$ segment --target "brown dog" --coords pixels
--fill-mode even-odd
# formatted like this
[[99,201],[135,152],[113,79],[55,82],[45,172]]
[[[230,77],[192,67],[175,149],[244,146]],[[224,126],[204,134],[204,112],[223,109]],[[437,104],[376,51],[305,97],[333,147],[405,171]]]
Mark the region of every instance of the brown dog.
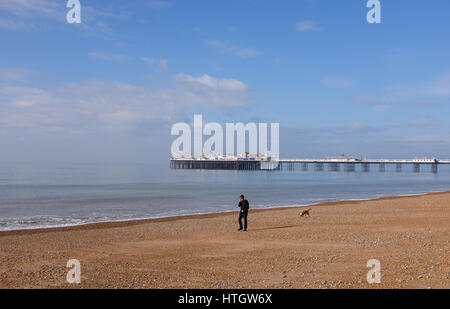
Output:
[[311,211],[311,207],[310,209],[304,210],[300,213],[300,216],[303,217],[308,216],[308,217],[310,216],[309,211]]

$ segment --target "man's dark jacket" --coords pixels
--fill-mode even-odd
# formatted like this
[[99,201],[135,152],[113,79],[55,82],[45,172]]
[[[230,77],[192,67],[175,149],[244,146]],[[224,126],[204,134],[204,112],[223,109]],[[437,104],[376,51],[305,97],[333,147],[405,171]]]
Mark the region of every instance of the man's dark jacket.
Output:
[[240,201],[238,206],[240,207],[241,211],[241,213],[247,214],[249,209],[249,204],[247,200],[242,200],[244,201]]

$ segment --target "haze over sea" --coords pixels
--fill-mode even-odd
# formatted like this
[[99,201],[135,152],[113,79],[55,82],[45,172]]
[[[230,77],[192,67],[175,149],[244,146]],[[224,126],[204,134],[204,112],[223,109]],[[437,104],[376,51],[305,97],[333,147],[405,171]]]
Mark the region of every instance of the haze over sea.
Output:
[[380,173],[377,166],[371,166],[370,173],[361,173],[359,165],[356,172],[314,172],[312,164],[309,171],[224,171],[202,170],[170,170],[168,161],[166,165],[124,164],[65,164],[0,163],[0,230],[23,229],[75,225],[96,222],[151,218],[215,212],[236,211],[239,194],[245,194],[250,202],[251,209],[296,205],[307,205],[321,202],[357,199],[369,199],[384,196],[398,196],[450,190],[450,167],[440,165],[438,174],[430,174],[430,166],[422,166],[421,174],[412,173],[412,166],[404,166],[402,173],[396,173],[393,167],[387,165],[385,173]]

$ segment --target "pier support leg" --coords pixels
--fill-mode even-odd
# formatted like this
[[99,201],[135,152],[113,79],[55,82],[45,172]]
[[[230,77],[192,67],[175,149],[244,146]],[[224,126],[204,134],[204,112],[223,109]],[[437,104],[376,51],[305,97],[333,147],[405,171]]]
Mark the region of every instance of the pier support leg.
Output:
[[302,163],[302,171],[308,171],[308,163]]
[[433,164],[432,163],[431,168],[432,173],[437,174],[438,172],[438,166],[437,164]]
[[323,171],[324,169],[324,164],[322,163],[315,163],[315,171]]
[[354,172],[355,170],[355,164],[353,163],[345,163],[345,169],[344,167],[345,172]]
[[413,172],[415,173],[419,173],[420,171],[420,164],[416,163],[414,163],[413,166]]
[[398,163],[396,165],[396,172],[398,173],[402,172],[402,164]]
[[385,163],[379,163],[379,171],[381,172],[385,172]]
[[363,163],[362,166],[362,171],[368,173],[366,172],[370,172],[370,164],[368,163]]
[[329,163],[328,166],[328,170],[333,172],[337,172],[340,171],[340,164],[338,163]]

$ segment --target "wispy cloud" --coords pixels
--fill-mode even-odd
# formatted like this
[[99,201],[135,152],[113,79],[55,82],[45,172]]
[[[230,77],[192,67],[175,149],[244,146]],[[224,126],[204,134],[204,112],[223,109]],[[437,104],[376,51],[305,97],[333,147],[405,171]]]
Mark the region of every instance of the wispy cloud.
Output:
[[198,77],[194,77],[190,75],[181,73],[176,76],[176,80],[180,81],[194,85],[199,85],[214,89],[224,90],[231,91],[238,91],[243,92],[248,90],[250,88],[246,84],[238,80],[234,79],[219,78],[215,78],[206,74],[202,76]]
[[364,130],[368,128],[368,126],[358,121],[356,121],[347,126],[345,128],[352,131]]
[[237,31],[237,27],[233,26],[228,26],[227,29],[228,32],[232,33]]
[[23,68],[0,68],[0,81],[4,81],[9,82],[13,81],[18,82],[25,82],[29,77],[33,76],[38,75],[38,73],[32,70],[27,69]]
[[408,127],[411,128],[433,128],[440,127],[441,125],[440,123],[436,121],[432,121],[424,122],[415,121],[413,122],[408,123]]
[[168,60],[166,59],[160,59],[144,57],[143,56],[142,61],[143,61],[149,65],[149,67],[153,68],[158,68],[164,71],[167,71],[168,69]]
[[23,29],[30,27],[31,25],[24,23],[24,22],[10,19],[0,18],[0,29],[14,30]]
[[372,108],[374,111],[379,112],[384,112],[388,110],[391,104],[383,100],[367,97],[359,97],[355,98],[355,100],[356,104],[357,103],[366,105]]
[[205,42],[206,46],[213,48],[217,50],[222,53],[228,54],[232,54],[239,57],[244,59],[251,58],[259,56],[261,52],[253,48],[246,48],[226,42],[219,40],[208,40],[206,41]]
[[8,0],[6,1],[0,1],[0,12],[7,13],[17,16],[37,16],[35,15],[43,16],[54,17],[66,7],[61,5],[58,1],[50,0]]
[[162,9],[170,7],[172,5],[171,2],[163,0],[147,0],[147,5],[149,8],[156,9]]
[[330,75],[322,78],[321,82],[326,86],[328,87],[341,88],[349,88],[353,86],[354,82],[349,78],[342,76],[334,76]]
[[429,157],[440,156],[447,157],[448,149],[450,142],[450,136],[443,134],[431,134],[408,135],[404,132],[414,132],[418,134],[425,129],[421,128],[411,128],[412,124],[390,125],[382,125],[373,127],[357,121],[349,125],[317,128],[281,128],[280,133],[280,138],[284,140],[289,140],[291,143],[283,143],[281,151],[284,153],[289,153],[293,156],[311,157],[316,156],[329,156],[333,154],[345,153],[347,155],[352,156],[372,158],[388,158],[409,157],[413,158],[415,154]]
[[79,133],[102,130],[126,130],[160,121],[162,119],[179,119],[184,117],[186,108],[200,108],[204,107],[222,110],[250,104],[248,93],[249,86],[238,80],[222,78],[205,75],[198,77],[181,73],[175,77],[175,85],[171,88],[148,88],[120,82],[90,81],[85,82],[64,84],[57,88],[49,89],[8,85],[0,86],[0,97],[4,104],[0,104],[0,130],[4,132],[17,129],[51,132]]
[[92,52],[88,55],[92,58],[108,61],[123,61],[127,59],[128,57],[124,55],[118,54],[105,53],[97,52]]
[[[34,29],[38,29],[49,22],[55,21],[59,23],[66,23],[66,13],[67,15],[66,1],[56,0],[5,0],[0,2],[0,29],[13,30]],[[123,19],[128,18],[127,13],[119,6],[115,6],[114,9],[108,6],[106,7],[96,8],[92,2],[92,6],[81,1],[82,7],[82,23],[76,26],[85,30],[86,35],[107,35],[112,33],[112,29],[109,25],[106,20],[111,19]]]
[[300,32],[318,32],[322,31],[322,27],[319,26],[316,22],[309,20],[303,20],[305,21],[301,21],[296,24],[296,30]]
[[21,108],[26,107],[30,107],[36,105],[40,105],[44,104],[51,103],[53,100],[50,94],[46,91],[42,89],[29,87],[19,86],[13,86],[10,85],[6,86],[0,87],[0,94],[9,97],[8,103],[12,106]]
[[450,72],[444,74],[440,77],[428,85],[425,90],[426,94],[439,97],[450,97]]
[[374,106],[382,105],[386,105],[386,103],[378,99],[372,98],[363,97],[359,97],[354,100],[357,102],[363,104]]
[[396,106],[405,106],[429,109],[430,108],[441,108],[446,103],[429,100],[405,100],[404,98],[401,100],[394,100],[382,99],[366,97],[358,97],[353,100],[357,103],[363,104],[373,108],[373,110],[379,112],[383,112],[387,111],[391,107]]
[[44,18],[56,20],[63,20],[65,17],[64,9],[66,8],[56,1],[52,0],[9,0],[7,1],[0,1],[0,11],[3,15],[0,19],[0,28],[10,30],[16,30],[20,29],[31,28],[35,26],[35,20],[37,19]]

